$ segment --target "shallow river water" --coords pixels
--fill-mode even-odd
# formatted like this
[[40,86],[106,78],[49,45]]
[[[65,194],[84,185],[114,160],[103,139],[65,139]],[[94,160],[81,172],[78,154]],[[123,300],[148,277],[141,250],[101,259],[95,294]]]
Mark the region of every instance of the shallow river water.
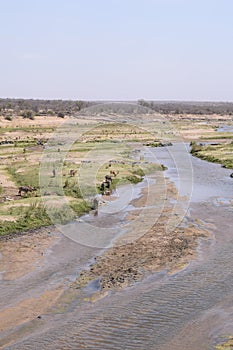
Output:
[[[11,334],[5,334],[5,339],[14,340],[12,344],[4,347],[6,349],[100,349],[116,349],[195,350],[214,349],[214,345],[220,340],[222,335],[233,334],[233,214],[233,184],[229,171],[216,164],[212,164],[190,156],[184,145],[177,144],[171,147],[152,149],[148,154],[145,149],[145,155],[150,161],[154,157],[169,168],[164,175],[175,182],[181,196],[186,196],[184,222],[203,224],[211,232],[211,239],[200,242],[198,258],[189,265],[185,270],[170,276],[163,271],[146,278],[141,282],[123,291],[112,293],[95,303],[83,303],[83,294],[71,303],[67,311],[46,315],[40,320],[36,320],[18,328]],[[67,238],[63,238],[63,247],[57,245],[48,259],[50,268],[31,276],[30,282],[19,281],[17,288],[9,282],[3,283],[2,296],[3,303],[9,298],[30,294],[34,290],[38,291],[48,285],[57,283],[66,279],[68,284],[75,276],[79,266],[83,265],[100,250],[80,247]]]

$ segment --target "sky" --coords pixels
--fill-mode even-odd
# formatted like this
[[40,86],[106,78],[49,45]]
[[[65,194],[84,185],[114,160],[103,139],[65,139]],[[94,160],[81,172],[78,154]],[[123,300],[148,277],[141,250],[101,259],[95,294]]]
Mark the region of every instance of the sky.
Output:
[[233,101],[233,0],[6,0],[0,0],[0,97],[19,98],[106,100],[135,100],[143,98],[147,100],[229,101]]

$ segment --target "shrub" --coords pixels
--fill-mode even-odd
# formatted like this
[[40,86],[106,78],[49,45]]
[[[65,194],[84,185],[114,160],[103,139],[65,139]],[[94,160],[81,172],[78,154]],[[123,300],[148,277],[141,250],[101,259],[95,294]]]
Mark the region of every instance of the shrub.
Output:
[[137,175],[141,177],[144,177],[145,175],[144,171],[140,168],[136,168],[138,169],[134,169],[132,172],[133,175]]
[[24,110],[26,111],[23,111],[21,115],[22,115],[23,118],[28,119],[34,120],[34,115],[33,111],[29,110]]
[[129,175],[128,177],[127,175],[127,180],[133,184],[136,184],[142,181],[142,177],[137,176],[133,175]]
[[8,121],[12,121],[13,120],[13,116],[11,115],[7,115],[7,117],[6,115],[4,119]]

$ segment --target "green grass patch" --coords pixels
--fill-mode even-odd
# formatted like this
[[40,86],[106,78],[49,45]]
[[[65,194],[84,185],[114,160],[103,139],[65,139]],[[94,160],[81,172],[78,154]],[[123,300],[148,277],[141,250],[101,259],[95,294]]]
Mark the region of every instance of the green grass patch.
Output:
[[[15,182],[20,186],[31,186],[37,188],[39,188],[39,166],[35,165],[36,166],[28,166],[23,163],[19,163],[16,165],[7,167],[8,172],[11,176],[14,181]],[[20,168],[20,173],[19,171]]]
[[47,214],[46,210],[42,204],[40,203],[34,203],[36,204],[32,204],[28,207],[19,207],[20,210],[21,208],[21,216],[15,221],[1,221],[0,224],[0,235],[5,235],[11,233],[16,233],[26,231],[32,229],[38,228],[39,227],[48,226],[51,224],[51,220]]
[[233,336],[229,336],[227,341],[223,343],[216,346],[214,347],[218,350],[233,350]]
[[221,164],[224,167],[229,169],[233,169],[233,142],[228,143],[224,143],[217,145],[200,145],[195,142],[191,142],[191,154],[199,158],[207,161]]
[[91,203],[83,200],[84,201],[78,201],[80,202],[75,201],[71,201],[70,204],[70,206],[74,211],[77,215],[78,216],[80,216],[84,214],[89,212],[91,209]]
[[[65,204],[60,207],[45,207],[39,199],[38,201],[32,201],[30,206],[19,206],[8,208],[7,214],[18,215],[18,219],[15,221],[0,221],[0,235],[4,235],[12,233],[16,233],[51,225],[52,224],[65,224],[73,220],[78,216],[82,215],[90,211],[91,207],[90,203],[82,200],[80,201],[72,201],[69,205]],[[3,208],[1,208],[1,213],[4,214]]]
[[130,175],[126,177],[126,180],[133,184],[136,184],[142,181],[143,179],[143,177],[134,175]]

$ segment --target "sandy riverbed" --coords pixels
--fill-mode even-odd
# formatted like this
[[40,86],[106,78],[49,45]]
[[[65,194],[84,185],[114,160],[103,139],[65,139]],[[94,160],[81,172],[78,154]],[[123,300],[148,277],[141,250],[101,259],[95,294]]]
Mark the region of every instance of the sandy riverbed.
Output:
[[[195,227],[183,227],[167,232],[166,227],[167,222],[174,216],[174,220],[178,219],[173,212],[173,206],[171,202],[177,195],[174,185],[168,182],[165,204],[157,222],[141,237],[129,243],[123,244],[116,244],[107,250],[101,255],[95,258],[95,263],[91,265],[88,269],[81,272],[77,281],[71,284],[72,289],[79,289],[87,284],[90,280],[100,279],[101,293],[94,293],[92,299],[95,301],[107,295],[103,290],[116,289],[121,289],[129,286],[142,279],[145,275],[159,270],[166,269],[170,272],[183,269],[196,255],[197,239],[208,235],[208,231],[199,229]],[[3,280],[15,281],[42,266],[47,255],[50,254],[50,250],[55,244],[59,242],[60,234],[50,228],[44,228],[34,232],[9,238],[5,237],[0,243],[1,258],[0,263]],[[35,297],[27,298],[7,307],[2,310],[2,317],[0,320],[0,329],[5,330],[33,319],[40,313],[45,313],[51,306],[55,304],[63,293],[65,289],[64,285],[61,287],[46,291]],[[142,195],[132,203],[136,209],[134,212],[128,214],[127,220],[134,221],[134,216],[138,215],[137,211],[145,204],[146,193],[142,190]],[[159,198],[158,188],[150,188],[150,191],[154,190]],[[159,197],[163,197],[162,192]]]
[[[73,286],[75,288],[81,288],[89,282],[98,279],[102,289],[119,289],[127,287],[142,279],[144,275],[165,269],[171,273],[175,271],[180,270],[187,266],[189,262],[197,256],[196,250],[198,245],[198,238],[208,237],[210,232],[205,228],[199,228],[193,225],[188,225],[180,227],[175,223],[182,220],[174,211],[174,204],[170,203],[178,195],[173,183],[167,183],[166,201],[161,212],[159,212],[157,220],[144,235],[134,240],[130,239],[129,241],[123,237],[116,241],[113,246],[105,251],[102,255],[95,258],[95,262],[88,269],[81,272],[79,278]],[[146,200],[146,195],[144,192],[143,195],[131,203],[138,209],[128,214],[128,219],[133,221],[136,216],[140,214],[140,207],[144,205]],[[150,195],[155,195],[161,198],[163,195],[160,184],[150,188]],[[174,219],[175,229],[168,230],[166,225]],[[181,209],[180,216],[184,215]],[[135,236],[137,229],[135,227]]]

